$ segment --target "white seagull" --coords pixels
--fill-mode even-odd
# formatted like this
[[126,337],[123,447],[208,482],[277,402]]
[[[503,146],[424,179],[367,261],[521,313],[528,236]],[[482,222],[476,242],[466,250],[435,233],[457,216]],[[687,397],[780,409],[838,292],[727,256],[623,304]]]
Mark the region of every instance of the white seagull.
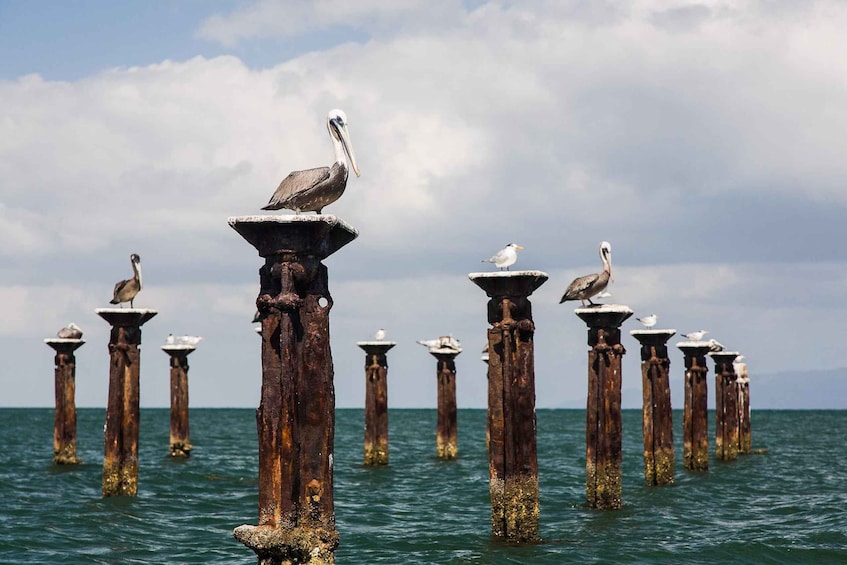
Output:
[[655,313],[650,315],[639,318],[635,318],[646,328],[651,328],[656,325],[658,317]]
[[492,263],[501,270],[506,269],[506,270],[517,261],[517,250],[523,249],[523,247],[514,243],[509,243],[507,246],[488,259],[482,260],[482,262],[487,262]]
[[698,330],[698,331],[682,334],[682,338],[683,337],[691,341],[698,341],[702,340],[706,333],[710,333],[706,330]]
[[417,343],[429,348],[436,348],[440,347],[441,343],[441,337],[436,339],[426,340],[418,340]]
[[70,322],[67,326],[61,329],[57,333],[57,337],[61,339],[81,339],[83,334],[83,330],[73,322]]
[[205,338],[198,336],[194,336],[185,335],[177,337],[176,340],[179,345],[185,345],[193,347],[196,347],[200,341]]
[[175,339],[172,333],[168,335],[166,339],[166,346],[173,346],[175,343]]
[[720,352],[725,350],[725,347],[714,339],[710,339],[708,342],[710,352]]
[[386,331],[384,329],[380,328],[380,329],[376,331],[374,335],[374,339],[377,341],[381,341],[385,339],[386,335]]

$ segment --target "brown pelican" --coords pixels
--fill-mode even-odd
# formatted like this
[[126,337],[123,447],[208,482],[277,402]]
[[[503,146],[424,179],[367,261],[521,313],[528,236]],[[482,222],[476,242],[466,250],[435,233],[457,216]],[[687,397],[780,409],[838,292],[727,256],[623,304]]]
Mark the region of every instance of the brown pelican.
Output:
[[61,339],[82,339],[83,331],[75,323],[71,322],[65,327],[61,329],[57,333],[57,337]]
[[651,328],[657,324],[658,315],[652,314],[650,315],[639,318],[635,318],[646,328]]
[[682,337],[692,341],[698,341],[702,340],[705,334],[710,333],[706,330],[701,330],[693,332],[682,334]]
[[356,175],[360,176],[347,127],[348,122],[346,115],[342,110],[334,109],[329,112],[327,118],[327,127],[332,139],[336,161],[331,167],[324,167],[292,172],[282,181],[263,210],[291,209],[298,213],[305,211],[314,211],[320,214],[323,208],[339,199],[345,190],[348,176],[348,163]]
[[603,241],[600,245],[599,251],[603,266],[603,271],[599,273],[584,276],[576,279],[569,285],[561,299],[560,304],[566,301],[579,299],[584,307],[586,299],[593,306],[591,298],[604,291],[609,282],[613,281],[611,261],[611,246],[609,242]]
[[487,262],[492,263],[499,268],[509,270],[507,269],[517,261],[517,250],[523,249],[523,247],[514,243],[509,243],[507,246],[499,251],[493,256],[488,259],[482,260],[482,262]]
[[133,253],[131,256],[131,263],[134,273],[133,278],[121,281],[115,284],[113,299],[109,302],[112,304],[121,304],[129,301],[132,309],[134,299],[142,287],[140,255]]

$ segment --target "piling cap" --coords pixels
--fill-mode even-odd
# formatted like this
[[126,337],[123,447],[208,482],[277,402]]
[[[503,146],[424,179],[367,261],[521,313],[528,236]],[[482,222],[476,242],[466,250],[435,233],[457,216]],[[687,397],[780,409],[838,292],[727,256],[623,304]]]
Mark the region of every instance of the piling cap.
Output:
[[46,344],[58,352],[59,351],[64,349],[69,350],[72,352],[82,346],[86,342],[81,339],[48,338],[43,340]]
[[468,276],[471,281],[484,290],[490,298],[508,296],[529,296],[549,278],[547,274],[541,271],[530,270],[528,271],[503,271],[470,273]]
[[362,341],[356,342],[356,345],[369,354],[383,354],[395,346],[397,342],[381,340],[383,341],[372,340],[368,341]]
[[316,257],[321,260],[331,255],[358,237],[358,231],[341,219],[333,215],[296,215],[263,215],[228,217],[228,224],[257,249],[260,256],[265,257],[285,253],[302,254]]
[[152,318],[157,315],[158,311],[150,309],[124,308],[100,308],[95,310],[96,313],[114,327],[124,327],[141,326]]
[[435,347],[433,348],[429,348],[428,351],[431,354],[435,356],[443,355],[456,356],[462,352],[461,348],[458,349],[450,347]]
[[174,355],[178,354],[182,352],[186,352],[186,355],[196,350],[196,347],[194,346],[183,344],[178,345],[166,345],[161,347],[162,350],[170,355]]
[[630,334],[644,346],[648,346],[660,344],[664,345],[677,331],[674,329],[638,329],[630,331]]
[[618,328],[627,319],[633,315],[633,310],[627,306],[615,304],[604,304],[591,307],[581,307],[574,310],[574,313],[579,317],[591,328]]

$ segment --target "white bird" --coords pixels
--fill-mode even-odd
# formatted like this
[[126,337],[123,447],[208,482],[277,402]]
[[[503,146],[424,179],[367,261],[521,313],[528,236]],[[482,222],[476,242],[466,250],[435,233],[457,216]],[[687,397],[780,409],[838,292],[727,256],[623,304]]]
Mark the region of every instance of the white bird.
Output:
[[381,328],[375,332],[374,337],[375,340],[380,341],[384,340],[386,336],[386,331]]
[[523,249],[523,247],[514,243],[509,243],[507,246],[488,259],[482,260],[482,262],[487,262],[492,263],[501,270],[506,269],[506,270],[517,261],[517,250]]
[[697,331],[684,334],[681,336],[691,341],[698,341],[702,340],[706,333],[710,333],[706,330],[701,330]]
[[262,332],[262,326],[260,325],[258,325],[254,327],[254,331],[258,334],[261,334]]
[[166,339],[166,346],[173,346],[175,343],[175,339],[173,335],[174,334],[168,334],[168,335]]
[[462,348],[459,340],[450,335],[446,336],[443,336],[439,338],[440,343],[439,346],[441,348],[447,348],[452,349],[461,352]]
[[599,299],[608,298],[612,296],[612,294],[606,290],[604,290],[604,291],[598,294],[594,297]]
[[725,347],[714,339],[710,339],[709,341],[708,339],[709,348],[710,352],[720,352],[725,350]]
[[193,347],[196,347],[199,342],[205,338],[198,336],[194,336],[185,335],[177,337],[176,340],[179,345],[185,345]]
[[436,348],[440,347],[441,341],[441,337],[436,339],[426,340],[418,340],[417,343],[429,348]]
[[576,278],[570,284],[560,300],[560,304],[570,300],[580,300],[584,307],[586,299],[593,307],[594,303],[590,300],[605,290],[609,282],[613,282],[611,258],[611,246],[609,242],[603,241],[600,245],[599,252],[603,266],[603,271],[597,273]]
[[635,318],[646,328],[651,328],[656,325],[658,317],[655,313],[650,315],[639,318]]
[[67,326],[61,329],[57,333],[57,337],[61,339],[81,339],[83,334],[83,330],[73,322],[70,322]]

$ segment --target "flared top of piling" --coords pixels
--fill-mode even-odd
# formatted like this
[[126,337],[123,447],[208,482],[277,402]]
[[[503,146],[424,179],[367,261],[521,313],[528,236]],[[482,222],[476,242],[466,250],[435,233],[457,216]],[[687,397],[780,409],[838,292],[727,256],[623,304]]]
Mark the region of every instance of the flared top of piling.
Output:
[[637,330],[631,330],[630,334],[643,345],[665,344],[677,331],[674,329],[639,329]]
[[182,344],[174,345],[166,345],[161,347],[162,350],[169,355],[173,356],[180,355],[187,355],[194,351],[195,351],[196,347],[191,345]]
[[712,352],[708,354],[712,357],[716,364],[732,364],[733,362],[740,354],[739,352],[734,352],[723,351],[719,352]]
[[454,357],[461,353],[461,349],[457,349],[449,347],[436,347],[434,348],[429,348],[428,351],[430,354],[438,358],[439,357],[447,356],[448,357]]
[[468,278],[487,293],[490,298],[513,296],[529,296],[548,279],[548,275],[542,271],[531,270],[527,271],[504,271],[469,273]]
[[228,217],[228,224],[252,245],[256,248],[261,257],[269,257],[274,255],[287,253],[302,254],[316,257],[321,260],[331,255],[358,237],[358,231],[341,219],[333,215],[263,215]]
[[683,341],[676,343],[676,347],[682,351],[685,355],[698,356],[704,356],[709,352],[711,345],[708,341],[704,341]]
[[139,327],[157,315],[158,311],[150,309],[122,308],[100,308],[95,310],[96,313],[113,327]]
[[58,352],[72,352],[82,346],[86,341],[78,339],[48,338],[43,340],[46,344]]
[[574,313],[579,317],[587,324],[589,328],[618,328],[627,319],[633,315],[633,310],[627,306],[615,304],[603,304],[591,307],[581,307],[574,310]]
[[356,345],[364,350],[368,355],[375,354],[384,354],[396,345],[397,342],[380,340],[372,340],[370,341],[362,341],[356,342]]

